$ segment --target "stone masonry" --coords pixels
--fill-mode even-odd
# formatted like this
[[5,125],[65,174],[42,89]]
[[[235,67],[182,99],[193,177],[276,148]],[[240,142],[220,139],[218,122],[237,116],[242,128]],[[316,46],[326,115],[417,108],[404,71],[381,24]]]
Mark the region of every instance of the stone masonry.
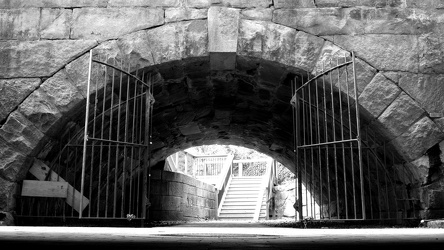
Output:
[[356,52],[359,101],[367,121],[404,161],[396,167],[399,182],[408,187],[409,196],[419,198],[417,206],[423,218],[444,217],[443,141],[444,137],[444,39],[444,2],[440,0],[363,0],[359,1],[337,0],[127,0],[34,0],[0,0],[0,210],[1,218],[11,218],[14,212],[17,187],[36,158],[44,160],[48,151],[60,135],[66,125],[80,115],[85,102],[88,67],[88,51],[94,49],[111,58],[130,56],[133,70],[146,68],[152,71],[155,78],[154,94],[156,99],[153,134],[153,162],[157,163],[172,153],[192,146],[216,143],[235,144],[256,149],[273,157],[294,171],[293,156],[290,79],[300,72],[317,73],[321,65],[333,55]]

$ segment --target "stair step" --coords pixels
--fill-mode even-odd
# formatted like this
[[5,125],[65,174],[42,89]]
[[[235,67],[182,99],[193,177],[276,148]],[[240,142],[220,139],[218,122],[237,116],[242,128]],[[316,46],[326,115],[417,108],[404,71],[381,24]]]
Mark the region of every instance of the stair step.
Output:
[[254,217],[254,213],[249,214],[245,214],[241,213],[243,214],[221,214],[220,213],[219,218],[252,218]]
[[251,204],[253,205],[246,205],[238,206],[240,205],[233,206],[235,205],[231,206],[222,206],[221,210],[233,210],[242,209],[246,210],[251,209],[255,209],[255,205]]
[[254,209],[246,210],[226,210],[222,209],[220,213],[221,214],[244,214],[242,215],[250,214],[254,215],[255,211]]

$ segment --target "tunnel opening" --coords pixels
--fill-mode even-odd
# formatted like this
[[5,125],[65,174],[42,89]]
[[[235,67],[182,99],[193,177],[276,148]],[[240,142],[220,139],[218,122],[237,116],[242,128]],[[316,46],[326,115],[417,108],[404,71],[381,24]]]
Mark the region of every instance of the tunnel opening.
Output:
[[[346,210],[353,211],[354,217],[361,212],[358,208],[354,210],[348,207],[353,201],[346,203],[347,196],[352,197],[352,185],[358,184],[350,179],[361,175],[344,164],[358,158],[358,152],[353,149],[345,156],[323,149],[315,152],[328,156],[324,158],[295,156],[294,125],[294,110],[291,104],[295,78],[304,84],[317,75],[288,67],[273,62],[238,56],[235,70],[214,71],[209,68],[209,57],[187,59],[144,68],[134,67],[130,59],[124,69],[134,77],[124,74],[112,77],[116,69],[105,65],[92,69],[92,78],[96,81],[92,88],[91,100],[95,100],[96,108],[91,109],[90,116],[100,117],[99,122],[88,128],[102,136],[97,145],[102,145],[98,152],[86,159],[89,163],[84,171],[87,176],[98,178],[89,182],[93,185],[84,185],[84,197],[71,196],[77,203],[86,199],[84,205],[88,214],[111,219],[132,220],[143,219],[144,204],[149,206],[149,185],[144,184],[144,171],[154,170],[162,167],[167,156],[190,147],[207,144],[232,144],[245,146],[263,152],[284,165],[293,173],[297,174],[301,166],[337,165],[342,174],[336,178],[334,168],[322,172],[313,167],[313,172],[305,170],[299,174],[302,186],[307,187],[299,195],[300,207],[305,209],[303,218],[311,218],[320,220],[347,219],[350,214]],[[375,220],[397,219],[401,210],[403,218],[418,216],[405,199],[406,193],[405,185],[398,178],[394,166],[402,161],[394,149],[386,142],[363,112],[360,127],[365,146],[362,155],[364,177],[367,218]],[[85,116],[80,115],[72,118],[60,130],[59,137],[49,141],[39,153],[37,162],[43,164],[34,166],[45,168],[43,180],[64,180],[70,184],[73,195],[81,189]],[[22,197],[17,202],[17,215],[24,217],[40,217],[77,218],[81,214],[64,200],[52,197]],[[310,96],[317,91],[330,91],[334,97],[325,101],[339,111],[341,105],[340,96],[347,97],[334,81],[327,81],[331,87],[326,86],[310,87]],[[148,99],[143,99],[142,91],[134,87],[138,81],[150,80],[150,90],[155,101],[148,121],[143,116],[149,109],[143,105]],[[112,150],[104,146],[105,140],[122,142]],[[340,135],[342,131],[327,126],[324,131],[332,135]],[[127,126],[115,126],[119,119],[128,119]],[[329,197],[337,192],[345,195],[337,197],[335,205]],[[42,180],[30,172],[25,180]],[[112,181],[115,185],[106,189],[106,181]],[[299,119],[306,126],[310,126],[310,120]],[[325,111],[335,125],[335,116]],[[329,187],[336,182],[345,184],[333,188]],[[113,63],[114,59],[104,58],[104,62]],[[118,193],[110,198],[106,193]],[[137,212],[132,212],[134,207],[138,208]],[[147,130],[141,129],[150,124]],[[128,142],[126,138],[135,138]],[[106,174],[113,171],[114,175]]]

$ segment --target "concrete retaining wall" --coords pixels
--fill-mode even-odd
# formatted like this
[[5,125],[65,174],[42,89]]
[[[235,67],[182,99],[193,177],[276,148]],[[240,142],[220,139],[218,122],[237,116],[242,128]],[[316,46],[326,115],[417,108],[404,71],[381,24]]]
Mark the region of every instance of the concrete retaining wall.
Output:
[[157,221],[171,221],[184,220],[186,221],[204,219],[216,219],[217,215],[217,191],[214,186],[201,182],[191,177],[179,173],[157,170],[151,171],[151,192],[150,199],[151,203],[150,212],[150,220]]

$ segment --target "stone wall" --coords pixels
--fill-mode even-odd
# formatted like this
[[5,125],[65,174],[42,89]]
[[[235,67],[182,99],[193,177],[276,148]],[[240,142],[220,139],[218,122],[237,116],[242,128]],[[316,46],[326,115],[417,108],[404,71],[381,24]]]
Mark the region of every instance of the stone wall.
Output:
[[151,206],[149,210],[150,216],[150,220],[157,221],[188,221],[206,219],[216,219],[218,206],[217,201],[218,193],[214,186],[201,182],[193,178],[180,173],[157,170],[151,172],[151,186],[150,196]]
[[[431,207],[444,208],[440,200],[443,178],[432,169],[443,169],[442,161],[430,165],[430,150],[444,139],[444,88],[442,84],[444,77],[444,3],[439,0],[366,0],[360,1],[338,0],[255,0],[92,0],[34,0],[0,0],[0,152],[0,211],[12,212],[15,205],[13,193],[35,158],[43,158],[47,149],[84,101],[86,94],[87,51],[93,48],[101,49],[111,57],[121,53],[132,56],[136,67],[155,67],[165,79],[181,83],[188,92],[181,92],[167,84],[160,87],[158,103],[162,104],[164,113],[160,114],[154,145],[154,161],[194,144],[224,142],[248,146],[270,155],[288,166],[292,165],[292,142],[289,127],[281,124],[291,123],[291,119],[284,117],[290,89],[282,83],[288,74],[296,69],[317,73],[315,65],[320,65],[333,53],[355,51],[358,61],[359,101],[370,122],[402,156],[406,163],[397,168],[399,179],[406,173],[410,176],[403,183],[411,186],[411,196],[420,197],[422,202],[419,208],[426,212]],[[194,109],[174,105],[173,100],[182,101],[184,96],[189,96],[193,104],[211,100],[205,93],[212,93],[208,86],[229,86],[231,74],[211,75],[214,70],[240,70],[239,83],[232,89],[254,93],[258,96],[243,96],[245,102],[235,104],[236,112],[229,112],[202,105]],[[215,100],[229,101],[232,93],[228,91]],[[213,115],[212,120],[199,123],[198,119]],[[248,125],[258,120],[267,122]],[[230,128],[231,122],[238,123]],[[198,137],[196,130],[204,137]]]

